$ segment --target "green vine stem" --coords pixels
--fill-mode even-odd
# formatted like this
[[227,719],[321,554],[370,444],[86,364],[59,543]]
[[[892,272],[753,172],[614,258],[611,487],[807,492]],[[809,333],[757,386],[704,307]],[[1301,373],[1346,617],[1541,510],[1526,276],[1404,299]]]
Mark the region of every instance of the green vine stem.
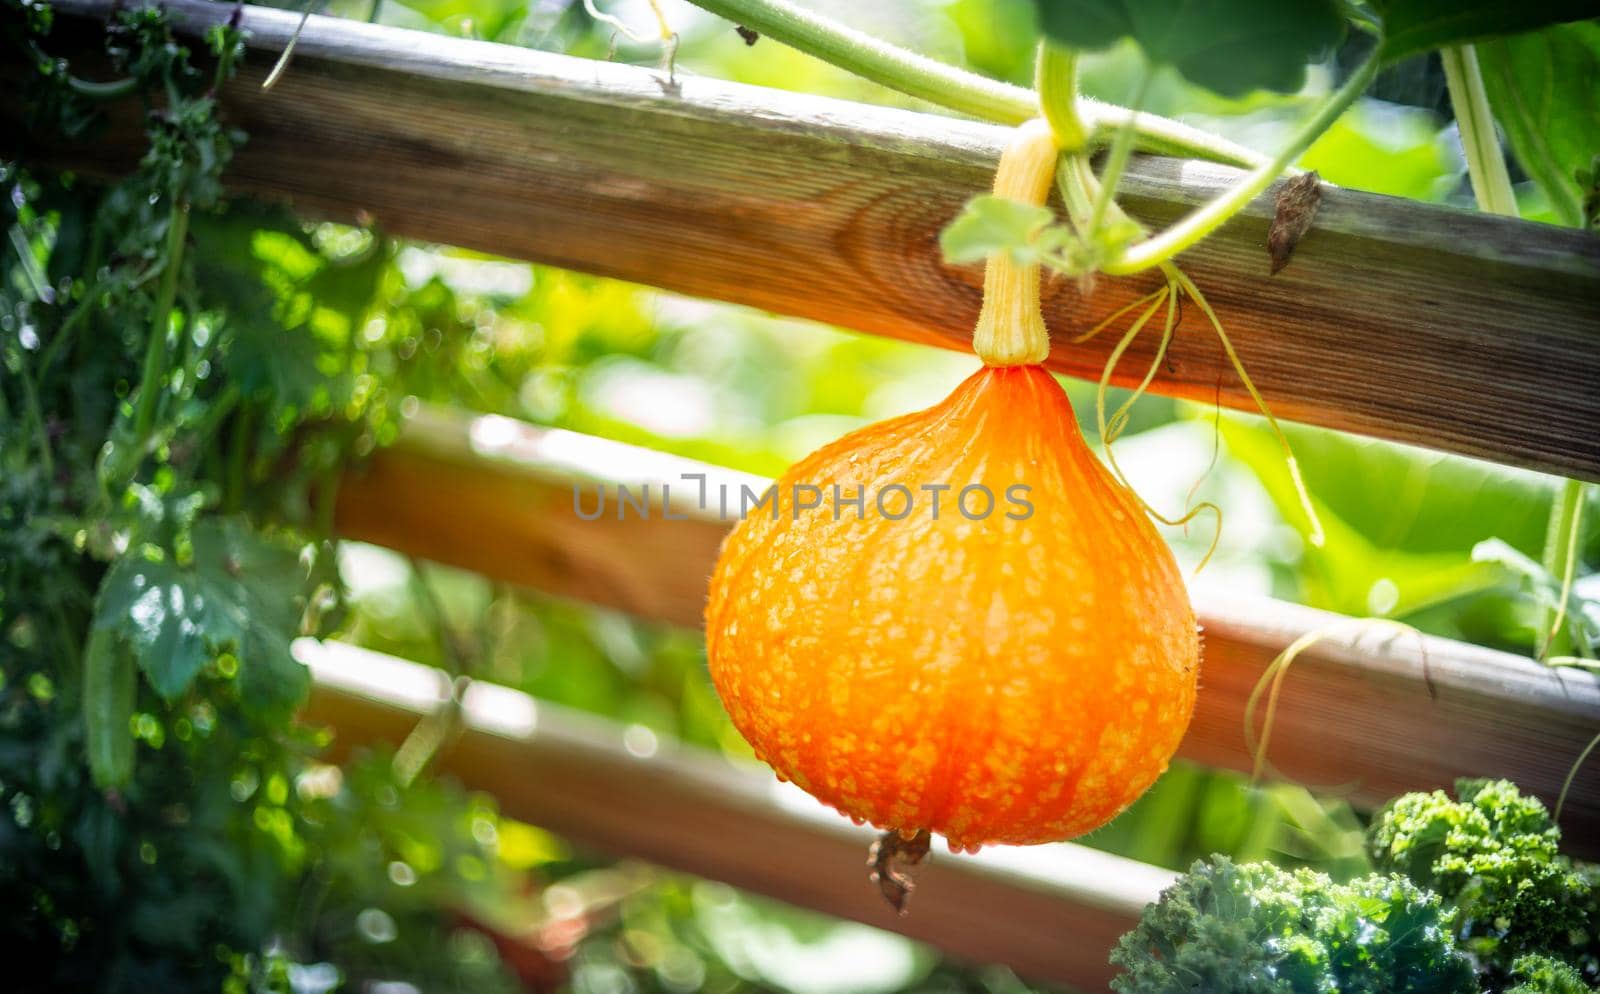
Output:
[[1575,576],[1586,486],[1583,481],[1567,479],[1552,506],[1544,547],[1542,565],[1560,584],[1557,603],[1544,611],[1537,653],[1541,660],[1571,651],[1571,640],[1566,630],[1566,610]]
[[1132,246],[1101,268],[1110,275],[1131,275],[1162,264],[1197,243],[1219,227],[1267,188],[1361,96],[1376,75],[1379,66],[1378,49],[1374,50],[1354,75],[1320,107],[1316,113],[1301,126],[1286,146],[1270,161],[1257,167],[1224,193],[1157,235]]
[[1479,209],[1486,212],[1515,217],[1519,211],[1501,150],[1475,50],[1471,44],[1443,48],[1440,53],[1452,106],[1457,120],[1471,184]]
[[62,322],[56,334],[50,343],[41,354],[38,373],[42,377],[48,372],[55,360],[71,343],[79,325],[87,319],[101,303],[102,283],[96,280]]
[[1089,135],[1078,112],[1077,57],[1075,52],[1046,40],[1040,43],[1037,56],[1035,80],[1040,108],[1052,131],[1057,145],[1063,152],[1074,153],[1083,150],[1088,144]]
[[[1002,124],[1017,125],[1040,115],[1039,100],[1035,92],[970,73],[880,40],[784,0],[691,0],[694,5],[878,84],[955,111]],[[1264,157],[1242,146],[1178,122],[1080,98],[1076,107],[1093,143],[1105,144],[1124,123],[1133,120],[1141,149],[1152,153],[1205,159],[1248,168],[1262,164]]]
[[103,454],[104,461],[100,478],[108,493],[115,497],[132,479],[151,446],[151,438],[166,377],[171,316],[182,266],[189,216],[187,203],[174,203],[169,217],[162,262],[160,277],[150,321],[149,339],[145,348],[131,433],[124,443],[107,442]]
[[244,490],[249,454],[255,430],[254,409],[250,404],[242,404],[239,409],[237,422],[233,427],[232,436],[228,443],[226,474],[223,506],[226,511],[233,512],[240,509],[244,502]]
[[165,266],[154,304],[150,333],[143,364],[138,402],[134,423],[135,459],[143,457],[143,449],[152,427],[162,391],[162,382],[167,360],[167,341],[170,333],[171,313],[176,297],[177,282],[181,271],[189,217],[187,204],[179,203],[174,206],[169,220],[165,250]]
[[65,78],[68,86],[74,93],[92,100],[109,101],[132,95],[138,91],[140,81],[133,77],[103,82],[86,80],[68,74]]
[[20,368],[18,377],[29,412],[28,420],[32,422],[37,432],[40,456],[40,464],[47,479],[53,479],[55,475],[55,467],[49,428],[40,403],[35,375],[30,370],[26,350],[22,350],[17,354]]
[[[1134,142],[1134,130],[1131,123],[1118,130],[1109,152],[1101,181],[1101,188],[1093,200],[1085,231],[1088,237],[1099,230],[1110,203],[1114,202],[1116,190],[1130,157]],[[1153,66],[1142,71],[1136,84],[1131,106],[1136,109],[1142,106],[1155,75]]]

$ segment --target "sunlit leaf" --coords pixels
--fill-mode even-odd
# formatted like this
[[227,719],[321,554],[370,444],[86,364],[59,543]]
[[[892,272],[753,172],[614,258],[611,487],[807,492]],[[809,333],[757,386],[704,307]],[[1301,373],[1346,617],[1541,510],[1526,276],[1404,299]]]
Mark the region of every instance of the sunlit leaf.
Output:
[[[317,258],[292,240],[290,223],[277,216],[261,216],[262,228],[200,216],[193,223],[197,237],[203,238],[209,250],[195,260],[198,275],[214,293],[230,303],[223,325],[225,370],[246,398],[270,397],[277,406],[304,411],[326,387],[328,378],[318,367],[319,345],[302,321],[279,321],[285,310],[280,297],[316,272]],[[270,253],[259,246],[265,236],[275,236],[284,248]]]
[[1332,0],[1216,0],[1202,5],[1181,0],[1036,0],[1041,27],[1046,35],[1072,48],[1093,50],[1108,47],[1123,38],[1133,38],[1153,63],[1172,67],[1190,81],[1225,96],[1238,97],[1260,88],[1293,93],[1304,85],[1306,65],[1337,44],[1345,34],[1345,21],[1340,5]]
[[1458,182],[1462,165],[1440,138],[1440,122],[1432,112],[1378,101],[1362,101],[1337,120],[1302,156],[1299,166],[1315,170],[1333,185],[1420,200],[1439,200]]
[[193,533],[194,561],[207,586],[230,595],[228,605],[238,626],[234,649],[240,659],[240,692],[246,704],[263,710],[297,704],[309,689],[309,671],[290,654],[290,643],[298,634],[303,608],[302,592],[306,573],[297,549],[256,532],[240,517],[204,521]]
[[[1300,572],[1306,602],[1348,614],[1401,616],[1512,583],[1519,577],[1499,560],[1473,557],[1471,550],[1479,543],[1495,538],[1526,556],[1537,556],[1542,546],[1553,489],[1548,478],[1494,465],[1316,429],[1285,426],[1304,472],[1306,484],[1328,535],[1323,548],[1305,547]],[[1223,433],[1230,451],[1254,470],[1287,522],[1303,528],[1297,497],[1275,440],[1263,427],[1240,420],[1224,419]]]
[[409,8],[441,29],[452,34],[463,34],[487,40],[510,40],[506,36],[526,18],[528,5],[524,0],[397,0],[400,4]]

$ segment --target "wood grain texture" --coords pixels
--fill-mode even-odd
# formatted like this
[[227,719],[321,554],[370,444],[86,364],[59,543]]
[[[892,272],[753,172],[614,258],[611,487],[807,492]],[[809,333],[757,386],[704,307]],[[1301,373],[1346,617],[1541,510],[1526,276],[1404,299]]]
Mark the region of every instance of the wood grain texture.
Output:
[[[1245,704],[1259,676],[1278,653],[1308,632],[1329,631],[1330,637],[1299,656],[1284,684],[1269,757],[1276,771],[1298,782],[1332,789],[1368,806],[1405,791],[1449,786],[1461,776],[1507,777],[1553,804],[1571,763],[1600,728],[1600,680],[1581,671],[1546,668],[1521,657],[1438,638],[1399,636],[1326,612],[1263,598],[1238,596],[1200,583],[1191,589],[1204,634],[1202,693],[1180,755],[1210,765],[1247,771],[1254,765],[1243,736]],[[701,625],[706,586],[727,523],[719,512],[724,487],[734,508],[745,485],[759,495],[767,481],[639,448],[495,417],[466,418],[423,409],[395,447],[378,453],[341,483],[335,522],[340,533],[508,581],[684,626]],[[1579,850],[1600,855],[1600,767],[1589,766],[1575,778],[1562,820],[1569,840]],[[649,483],[649,518],[614,501],[619,482],[637,497]],[[598,485],[611,496],[601,517],[583,520],[597,510]],[[706,481],[706,511],[699,510],[700,476]],[[663,483],[675,518],[664,518]]]
[[[966,349],[979,303],[980,271],[941,263],[936,235],[969,197],[987,188],[1006,130],[976,123],[683,76],[674,85],[653,71],[320,17],[309,19],[290,70],[270,92],[259,84],[299,18],[287,12],[247,6],[243,19],[255,50],[224,96],[227,113],[252,136],[229,173],[233,190],[290,203],[308,215],[369,219],[391,233],[461,245],[950,348]],[[1600,238],[1572,231],[1329,187],[1314,226],[1283,273],[1269,278],[1265,244],[1273,190],[1181,261],[1220,311],[1261,391],[1282,417],[1590,479],[1600,473]],[[1071,346],[1065,340],[1152,286],[1151,278],[1101,279],[1087,298],[1067,279],[1047,286],[1046,314],[1057,339],[1049,364],[1071,375],[1097,378],[1111,340]],[[1125,189],[1129,210],[1149,223],[1167,222],[1217,192],[1237,174],[1222,166],[1146,157],[1133,164]],[[1172,395],[1251,406],[1211,334],[1191,307],[1155,388]],[[63,161],[101,170],[117,168],[139,150],[127,118],[106,142],[60,153]],[[175,0],[165,5],[190,32],[227,16],[232,5]],[[1116,379],[1124,385],[1141,374],[1154,342],[1135,344]],[[58,9],[101,16],[113,0],[62,0]]]
[[[907,917],[897,917],[867,878],[865,856],[873,835],[776,780],[766,768],[733,763],[707,751],[655,739],[652,751],[627,748],[623,725],[561,709],[501,686],[471,684],[462,696],[464,732],[439,755],[437,769],[495,797],[501,811],[608,854],[636,857],[930,942],[953,955],[978,963],[1005,963],[1027,977],[1068,983],[1085,990],[1103,990],[1112,973],[1106,958],[1115,939],[1134,925],[1142,908],[1174,877],[1171,872],[1072,844],[958,857],[941,851],[917,871],[918,886]],[[304,640],[295,647],[317,677],[305,719],[334,726],[336,753],[376,742],[398,742],[448,691],[441,671],[346,646]]]

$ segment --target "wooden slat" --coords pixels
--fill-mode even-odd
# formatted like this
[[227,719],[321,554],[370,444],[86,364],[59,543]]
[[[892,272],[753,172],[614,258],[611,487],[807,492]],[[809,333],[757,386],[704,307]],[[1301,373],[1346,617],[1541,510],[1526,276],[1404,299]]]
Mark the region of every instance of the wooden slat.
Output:
[[[1006,132],[993,126],[683,76],[673,85],[654,71],[313,16],[300,38],[293,65],[272,91],[261,91],[262,78],[299,19],[294,13],[246,6],[243,22],[257,51],[223,96],[230,118],[251,135],[228,176],[236,191],[291,202],[304,213],[371,220],[390,233],[466,246],[952,348],[966,348],[979,301],[977,268],[942,265],[935,236],[971,195],[985,190]],[[1182,260],[1221,313],[1256,381],[1281,417],[1592,479],[1600,473],[1600,239],[1582,233],[1338,189],[1327,189],[1317,222],[1286,271],[1269,279],[1264,244],[1270,194]],[[1066,279],[1047,288],[1047,314],[1058,339],[1050,365],[1075,376],[1097,376],[1113,337],[1076,347],[1065,340],[1152,286],[1148,278],[1101,280],[1087,299]],[[1166,222],[1232,180],[1228,168],[1148,157],[1131,167],[1126,204],[1147,222]],[[1190,312],[1155,387],[1163,393],[1250,406],[1199,315]],[[138,135],[127,114],[108,140],[64,156],[86,168],[115,169],[137,152]],[[229,16],[231,5],[172,0],[164,5],[191,32]],[[101,16],[115,0],[58,0],[56,9]],[[1134,348],[1118,382],[1137,376],[1150,355],[1150,342]],[[6,120],[15,125],[19,108],[0,98]]]
[[[1200,703],[1180,754],[1202,763],[1239,770],[1253,765],[1243,739],[1244,704],[1261,673],[1279,652],[1306,633],[1332,628],[1335,635],[1299,656],[1284,685],[1269,756],[1276,769],[1299,782],[1335,788],[1368,805],[1409,790],[1448,787],[1460,776],[1505,776],[1553,803],[1573,760],[1600,728],[1600,680],[1581,671],[1546,668],[1524,658],[1439,638],[1398,637],[1326,612],[1264,598],[1236,596],[1199,582],[1191,589],[1205,635]],[[335,517],[340,533],[513,582],[685,626],[700,625],[708,577],[727,524],[718,517],[720,487],[727,486],[736,508],[741,485],[760,493],[767,481],[626,445],[496,417],[466,418],[425,410],[412,421],[401,442],[344,478]],[[1590,766],[1575,778],[1562,820],[1571,844],[1600,855],[1600,768]],[[655,509],[644,521],[632,509],[619,521],[615,499],[601,518],[586,522],[575,511],[574,487],[580,487],[584,511],[593,513],[598,481],[613,495],[615,484],[650,485]],[[699,483],[684,476],[705,474],[709,509],[698,511]],[[675,521],[662,517],[661,483],[669,485]]]
[[[495,796],[503,812],[609,854],[637,857],[924,940],[968,961],[1006,963],[1025,976],[1102,990],[1111,974],[1106,956],[1117,937],[1136,923],[1140,910],[1173,878],[1173,873],[1078,845],[987,851],[975,857],[938,852],[917,874],[918,888],[907,917],[896,917],[866,876],[865,855],[873,835],[782,784],[763,768],[735,764],[708,752],[655,738],[629,740],[622,725],[565,710],[500,686],[472,683],[463,696],[464,732],[439,757],[440,770]],[[317,677],[305,718],[334,726],[336,750],[378,741],[397,742],[449,692],[442,672],[347,646],[303,640],[295,648]]]

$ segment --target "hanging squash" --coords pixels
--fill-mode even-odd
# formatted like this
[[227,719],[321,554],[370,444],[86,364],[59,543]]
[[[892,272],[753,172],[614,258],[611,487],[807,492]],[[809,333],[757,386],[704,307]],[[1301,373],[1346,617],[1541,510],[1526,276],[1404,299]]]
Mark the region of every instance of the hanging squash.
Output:
[[[1116,481],[1085,445],[1065,391],[1041,365],[1049,347],[1040,310],[1038,269],[999,255],[990,260],[975,348],[986,364],[940,404],[851,433],[802,460],[778,481],[772,501],[751,509],[727,539],[711,582],[706,626],[711,677],[736,727],[778,774],[855,819],[910,836],[926,831],[943,834],[953,850],[1070,839],[1108,822],[1162,774],[1189,724],[1197,689],[1199,643],[1194,614],[1174,558],[1132,493]],[[1047,130],[1035,125],[1020,129],[997,174],[995,192],[1042,204],[1057,158]]]

